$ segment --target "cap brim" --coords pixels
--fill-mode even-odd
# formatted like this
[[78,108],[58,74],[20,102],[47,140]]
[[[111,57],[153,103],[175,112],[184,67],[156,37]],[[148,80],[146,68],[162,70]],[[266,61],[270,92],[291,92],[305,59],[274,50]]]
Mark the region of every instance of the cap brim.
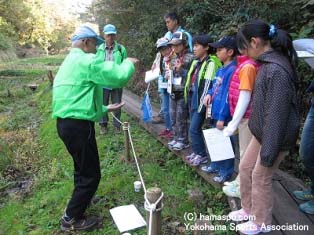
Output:
[[107,32],[104,32],[105,35],[114,34],[116,34],[116,31],[111,31]]
[[104,41],[101,37],[97,36],[96,39],[97,40],[97,44],[98,46],[103,43],[104,43]]
[[214,48],[221,48],[226,46],[223,45],[219,42],[215,42],[213,43],[209,43],[209,47],[210,46]]
[[311,53],[305,50],[297,50],[296,53],[297,51],[297,56],[300,58],[314,58],[314,53]]
[[173,40],[169,42],[168,45],[177,45],[183,42],[180,40]]
[[160,46],[156,48],[157,50],[158,51],[159,51],[163,48],[167,48],[169,46],[167,45],[162,45],[164,46]]

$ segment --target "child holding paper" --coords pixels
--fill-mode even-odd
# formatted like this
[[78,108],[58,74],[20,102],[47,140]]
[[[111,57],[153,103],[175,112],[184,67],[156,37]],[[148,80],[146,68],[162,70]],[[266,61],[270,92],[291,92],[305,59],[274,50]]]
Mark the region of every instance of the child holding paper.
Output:
[[[227,125],[231,118],[228,99],[229,85],[233,74],[236,68],[236,62],[234,59],[237,53],[236,43],[234,38],[229,36],[225,36],[218,41],[214,43],[210,43],[209,45],[217,49],[217,56],[223,64],[223,67],[218,70],[214,79],[212,88],[208,90],[203,102],[205,106],[212,106],[211,110],[212,114],[211,115],[215,125],[217,129],[222,130]],[[210,166],[205,166],[201,168],[204,172],[213,173],[218,172],[217,176],[213,180],[217,182],[222,183],[231,178],[234,170],[234,157],[232,158],[215,162],[211,162]]]

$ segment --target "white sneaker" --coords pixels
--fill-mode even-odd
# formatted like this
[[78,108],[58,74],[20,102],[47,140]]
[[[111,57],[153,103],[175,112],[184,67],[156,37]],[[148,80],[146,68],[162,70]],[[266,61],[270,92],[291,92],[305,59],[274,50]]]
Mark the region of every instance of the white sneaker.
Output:
[[238,222],[246,220],[249,220],[252,215],[251,215],[244,210],[245,209],[241,209],[239,210],[230,212],[228,215],[229,218],[233,221]]
[[235,180],[231,181],[228,181],[224,182],[224,185],[227,186],[234,186],[238,187],[239,186],[239,182]]
[[229,186],[229,185],[227,186],[223,186],[223,188],[222,189],[225,194],[229,197],[234,197],[241,198],[240,191],[240,187],[238,187],[233,185]]
[[168,146],[169,148],[173,148],[173,147],[177,142],[175,140],[171,140],[173,141],[168,142]]
[[172,146],[173,149],[178,151],[181,150],[188,148],[189,148],[189,144],[185,144],[181,142],[176,142],[176,144]]

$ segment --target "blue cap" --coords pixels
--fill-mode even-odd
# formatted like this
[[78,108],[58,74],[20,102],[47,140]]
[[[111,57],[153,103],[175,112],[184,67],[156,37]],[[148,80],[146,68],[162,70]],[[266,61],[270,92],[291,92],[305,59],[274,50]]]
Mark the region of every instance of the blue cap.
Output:
[[230,36],[226,36],[222,37],[219,41],[213,43],[209,43],[210,46],[214,48],[225,48],[237,50],[236,42],[234,38]]
[[117,32],[117,31],[115,26],[111,24],[107,24],[106,26],[105,24],[103,31],[105,35],[112,34],[116,34]]
[[95,38],[97,41],[97,46],[105,41],[99,36],[97,34],[93,29],[85,25],[82,26],[80,26],[74,33],[74,34],[71,39],[72,42],[83,39],[90,38]]

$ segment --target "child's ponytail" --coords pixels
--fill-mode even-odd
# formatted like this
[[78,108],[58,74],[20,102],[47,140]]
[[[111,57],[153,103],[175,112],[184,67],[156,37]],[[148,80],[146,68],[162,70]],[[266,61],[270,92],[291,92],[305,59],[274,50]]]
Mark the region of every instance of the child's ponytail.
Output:
[[274,25],[270,25],[270,27],[269,36],[272,48],[277,51],[281,53],[288,58],[291,64],[296,68],[297,64],[297,54],[293,46],[293,41],[291,36],[286,31],[281,29],[277,29]]

